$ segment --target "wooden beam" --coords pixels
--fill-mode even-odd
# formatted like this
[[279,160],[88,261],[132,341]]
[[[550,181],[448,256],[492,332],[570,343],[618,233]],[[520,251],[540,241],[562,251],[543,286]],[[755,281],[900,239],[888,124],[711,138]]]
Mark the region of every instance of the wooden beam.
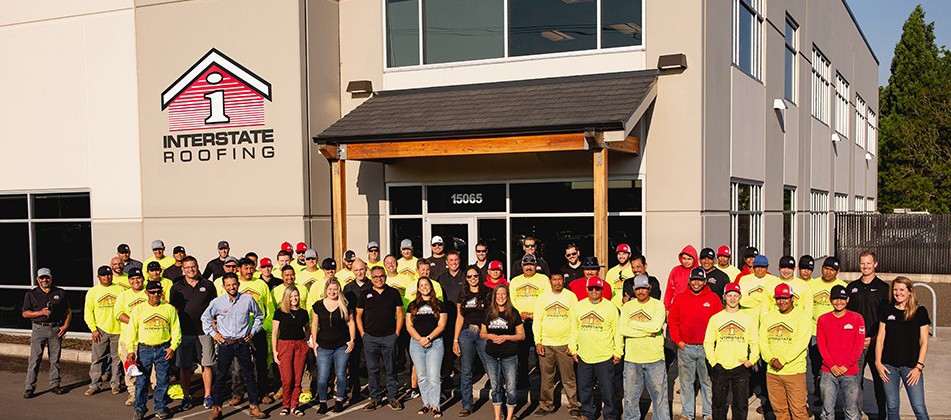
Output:
[[566,151],[575,151],[586,150],[584,137],[583,133],[562,134],[484,138],[449,140],[409,141],[400,141],[369,143],[357,143],[342,145],[346,152],[345,158],[349,160],[372,160],[419,157],[495,154]]
[[[601,264],[607,264],[609,251],[608,230],[608,149],[601,149],[593,153],[593,158],[594,226],[594,253]],[[601,269],[601,277],[603,277],[605,270]],[[617,291],[612,290],[612,293],[617,293]]]
[[325,158],[329,160],[333,160],[338,159],[337,150],[337,146],[333,145],[325,144],[318,144],[318,149],[321,154]]
[[611,142],[603,141],[599,144],[604,148],[620,152],[638,155],[640,151],[639,139],[635,136],[628,136],[622,141],[617,141]]
[[333,232],[333,254],[335,258],[342,258],[347,246],[346,242],[347,232],[346,187],[346,172],[345,168],[346,164],[346,160],[331,160],[332,180],[332,210]]

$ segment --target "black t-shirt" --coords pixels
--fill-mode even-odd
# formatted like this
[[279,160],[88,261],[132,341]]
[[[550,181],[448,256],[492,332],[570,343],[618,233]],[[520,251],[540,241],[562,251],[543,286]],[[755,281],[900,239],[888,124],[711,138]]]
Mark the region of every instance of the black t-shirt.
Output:
[[24,297],[22,311],[38,311],[48,307],[51,313],[49,316],[41,316],[31,319],[32,322],[43,323],[54,323],[61,324],[65,322],[66,316],[70,308],[67,300],[65,291],[51,284],[49,293],[43,291],[38,287],[29,290]]
[[444,300],[447,305],[451,305],[462,289],[465,282],[465,278],[466,270],[461,269],[461,266],[460,269],[454,277],[448,270],[437,278],[437,280],[441,285],[443,292]]
[[221,276],[225,273],[224,268],[224,260],[218,258],[214,258],[207,263],[204,269],[201,274],[203,278],[209,279],[213,279],[217,278]]
[[185,278],[183,276],[183,271],[181,266],[173,265],[164,270],[161,276],[167,278],[175,282],[177,282]]
[[897,367],[916,367],[920,350],[920,327],[932,324],[927,309],[920,305],[911,321],[905,321],[904,312],[891,305],[882,308],[881,322],[885,324],[885,338],[882,353],[882,363]]
[[438,315],[436,315],[431,305],[425,303],[420,305],[416,312],[412,317],[413,326],[417,333],[422,336],[428,336],[435,330],[438,325]]
[[[648,281],[651,288],[649,294],[652,298],[659,300],[661,299],[661,290],[659,282],[656,277],[648,275]],[[630,298],[634,298],[634,277],[625,280],[623,284],[623,293]]]
[[861,279],[855,280],[851,282],[847,285],[847,291],[849,294],[849,300],[847,305],[847,309],[858,313],[863,316],[866,326],[866,337],[874,338],[877,335],[882,312],[886,307],[893,306],[889,302],[890,289],[888,283],[880,279],[876,276],[869,284],[865,284]]
[[480,282],[478,292],[472,293],[467,290],[462,290],[456,299],[457,303],[461,305],[461,314],[463,318],[463,329],[473,325],[477,326],[481,325],[485,318],[485,312],[486,304],[490,301],[492,290]]
[[430,278],[434,279],[438,279],[442,274],[448,272],[448,267],[446,261],[447,255],[445,254],[440,257],[430,257],[426,259],[430,262]]
[[487,279],[489,263],[487,260],[484,265],[480,268],[475,262],[467,267],[466,270],[461,270],[464,272],[469,268],[473,268],[479,271],[479,276],[480,280],[484,281]]
[[318,300],[312,307],[313,312],[316,313],[318,324],[318,330],[316,339],[318,347],[328,349],[336,349],[346,344],[350,339],[348,323],[343,320],[342,315],[339,309],[332,312],[328,311],[322,300]]
[[[523,324],[519,311],[513,309],[514,321],[509,321],[502,317],[498,317],[490,320],[487,312],[481,325],[486,325],[487,333],[499,335],[514,335],[516,332],[516,327]],[[487,354],[497,358],[503,358],[517,355],[518,351],[518,343],[513,341],[506,341],[501,344],[494,344],[491,340],[487,340],[485,349]]]
[[204,335],[201,319],[202,314],[207,308],[212,300],[217,297],[217,291],[214,284],[210,281],[200,278],[194,287],[190,286],[186,280],[179,281],[170,288],[169,295],[169,303],[173,305],[177,310],[183,335],[191,336]]
[[710,289],[712,291],[722,298],[725,287],[730,281],[729,277],[726,273],[715,267],[711,271],[707,272],[707,285]]
[[362,320],[365,333],[378,337],[388,336],[396,333],[396,317],[395,312],[396,308],[402,308],[402,299],[398,292],[392,287],[385,285],[382,292],[378,292],[372,287],[360,294],[357,301],[357,309],[364,309]]
[[309,325],[309,318],[306,310],[300,308],[286,313],[278,308],[275,312],[273,319],[279,322],[279,327],[277,332],[279,340],[305,340],[308,334],[307,333]]
[[368,278],[361,287],[356,280],[347,283],[343,288],[343,292],[344,296],[348,302],[348,310],[353,314],[355,314],[358,300],[360,295],[367,290],[372,289],[372,283]]
[[569,281],[578,278],[584,278],[584,271],[579,261],[578,267],[573,268],[568,264],[566,264],[562,267],[560,272],[564,274],[566,281]]

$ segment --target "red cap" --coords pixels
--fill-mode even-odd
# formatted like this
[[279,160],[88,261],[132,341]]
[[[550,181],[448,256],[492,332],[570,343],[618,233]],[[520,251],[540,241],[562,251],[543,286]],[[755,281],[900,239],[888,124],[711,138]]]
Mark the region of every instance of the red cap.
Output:
[[589,278],[586,283],[586,287],[599,287],[603,289],[604,287],[604,281],[600,278],[596,276]]
[[259,264],[261,268],[268,267],[273,267],[273,265],[271,259],[267,257],[265,257],[260,259]]
[[616,252],[624,252],[629,254],[631,253],[631,249],[629,245],[627,244],[619,244],[616,249]]
[[502,270],[503,268],[502,263],[499,261],[491,261],[488,266],[488,270]]
[[298,253],[302,253],[308,250],[307,244],[303,242],[299,242],[296,246],[296,252]]
[[730,257],[731,255],[731,251],[730,247],[726,245],[723,245],[718,248],[717,253],[718,256],[723,256]]
[[792,297],[792,293],[790,288],[788,284],[781,283],[777,285],[774,291],[774,299],[783,298],[787,298],[787,299]]
[[725,295],[726,293],[731,292],[741,293],[741,289],[737,283],[733,282],[729,283],[725,286],[723,294]]
[[283,251],[292,252],[295,250],[294,249],[291,243],[284,241],[281,245],[281,250]]

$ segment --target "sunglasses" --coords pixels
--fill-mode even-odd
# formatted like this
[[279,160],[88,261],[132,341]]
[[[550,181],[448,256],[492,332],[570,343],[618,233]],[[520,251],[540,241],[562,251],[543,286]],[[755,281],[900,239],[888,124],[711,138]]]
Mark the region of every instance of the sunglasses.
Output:
[[467,273],[466,278],[478,278],[479,276],[479,274],[468,274]]
[[160,290],[150,290],[152,291],[147,291],[148,294],[153,295],[157,295],[162,293],[162,291]]
[[578,255],[580,253],[576,252],[571,252],[573,253],[565,253],[566,257],[573,257]]
[[434,247],[439,246],[444,246],[444,244],[442,243],[435,243],[431,245]]
[[602,290],[602,288],[600,287],[595,286],[591,286],[586,288],[588,289],[586,290],[591,291],[598,290]]
[[523,246],[527,248],[534,248],[537,246],[534,244],[524,244]]
[[488,251],[485,249],[476,249],[475,252],[478,253],[485,253]]

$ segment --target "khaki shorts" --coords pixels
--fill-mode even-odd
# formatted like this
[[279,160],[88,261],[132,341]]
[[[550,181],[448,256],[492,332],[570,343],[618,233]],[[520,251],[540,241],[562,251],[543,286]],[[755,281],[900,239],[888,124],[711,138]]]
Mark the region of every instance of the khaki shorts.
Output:
[[216,362],[215,358],[214,345],[212,337],[205,335],[192,336],[186,335],[182,337],[182,341],[176,352],[176,365],[180,368],[189,368],[194,366],[195,359],[199,361],[201,366],[213,366]]

